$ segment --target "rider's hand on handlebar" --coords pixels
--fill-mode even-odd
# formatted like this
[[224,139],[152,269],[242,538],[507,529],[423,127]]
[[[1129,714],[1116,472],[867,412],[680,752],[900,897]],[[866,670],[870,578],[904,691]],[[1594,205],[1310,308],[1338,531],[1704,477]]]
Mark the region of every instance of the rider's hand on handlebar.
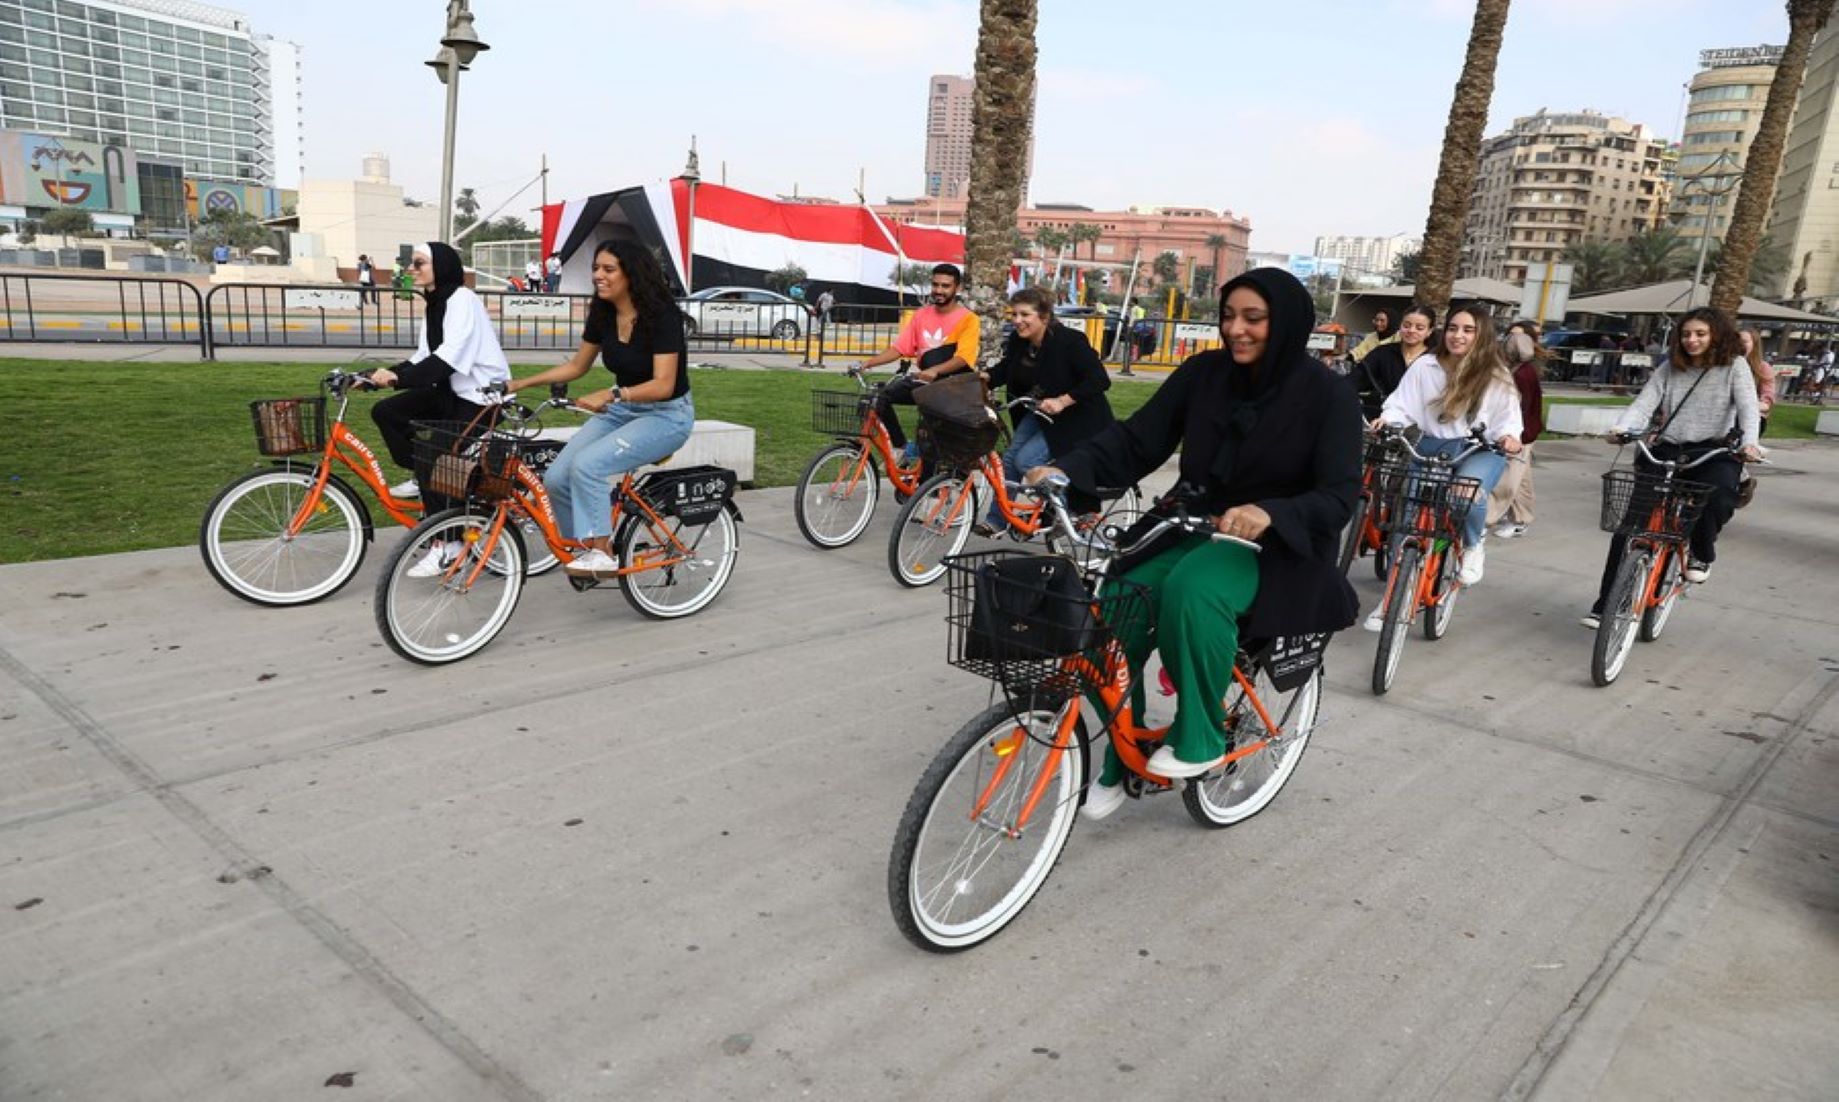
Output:
[[1065,473],[1056,467],[1046,465],[1033,468],[1026,472],[1023,479],[1023,486],[1034,486],[1052,477],[1066,478]]
[[1268,513],[1257,505],[1248,504],[1232,508],[1217,518],[1215,526],[1220,533],[1246,540],[1256,540],[1268,530],[1271,524],[1271,519]]
[[396,372],[389,368],[379,367],[369,373],[368,378],[370,385],[377,388],[387,388],[395,386],[398,380]]
[[1741,461],[1748,463],[1757,463],[1763,461],[1763,451],[1758,445],[1749,445],[1739,450],[1738,456]]
[[1509,456],[1518,455],[1522,449],[1522,444],[1518,436],[1509,434],[1503,436],[1496,442],[1504,454]]
[[611,389],[606,389],[593,392],[574,400],[574,404],[584,410],[594,413],[602,412],[613,403],[613,394]]
[[1052,416],[1060,415],[1073,402],[1068,396],[1056,396],[1041,400],[1038,404],[1038,408],[1042,413]]

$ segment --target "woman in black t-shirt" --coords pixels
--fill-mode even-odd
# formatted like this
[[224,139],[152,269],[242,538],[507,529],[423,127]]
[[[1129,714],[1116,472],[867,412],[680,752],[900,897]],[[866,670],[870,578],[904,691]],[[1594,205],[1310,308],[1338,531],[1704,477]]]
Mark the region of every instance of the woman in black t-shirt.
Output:
[[589,308],[579,348],[567,363],[507,385],[511,391],[573,381],[590,372],[597,354],[614,377],[614,385],[577,398],[576,403],[597,413],[577,431],[543,476],[563,535],[586,543],[590,549],[566,565],[568,573],[589,576],[610,576],[618,569],[609,549],[611,511],[608,494],[612,482],[628,472],[667,457],[688,441],[695,420],[687,371],[684,323],[656,259],[637,242],[609,240],[597,248],[591,273],[596,295]]

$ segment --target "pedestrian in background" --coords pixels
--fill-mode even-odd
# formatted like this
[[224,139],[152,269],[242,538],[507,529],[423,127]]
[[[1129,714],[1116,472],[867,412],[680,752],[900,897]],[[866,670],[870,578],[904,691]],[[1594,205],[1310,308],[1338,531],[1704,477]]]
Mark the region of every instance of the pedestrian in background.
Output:
[[1534,323],[1521,321],[1510,327],[1506,345],[1506,357],[1519,395],[1522,425],[1520,454],[1510,457],[1502,476],[1490,494],[1487,522],[1496,537],[1506,539],[1521,537],[1532,522],[1535,496],[1532,475],[1533,446],[1543,428],[1541,370]]
[[1390,313],[1384,308],[1375,313],[1373,320],[1373,331],[1355,346],[1351,355],[1352,361],[1356,364],[1362,363],[1369,354],[1382,345],[1394,343],[1400,338],[1398,332],[1393,326]]
[[374,266],[367,254],[360,254],[357,266],[357,281],[361,289],[361,302],[367,302],[373,304],[377,301],[375,286],[375,271]]
[[551,294],[556,293],[559,288],[561,265],[559,254],[551,253],[545,263],[544,291]]
[[[1776,380],[1773,366],[1765,361],[1762,354],[1762,337],[1754,327],[1744,326],[1738,332],[1741,352],[1750,369],[1758,390],[1759,423],[1758,438],[1766,433],[1770,413],[1776,399]],[[1756,488],[1754,475],[1747,466],[1742,469],[1736,508],[1744,508],[1753,500]]]

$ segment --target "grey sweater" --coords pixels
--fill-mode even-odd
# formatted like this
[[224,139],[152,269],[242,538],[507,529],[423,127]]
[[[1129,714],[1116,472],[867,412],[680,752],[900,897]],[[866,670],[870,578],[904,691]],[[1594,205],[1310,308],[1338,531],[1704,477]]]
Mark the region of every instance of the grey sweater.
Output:
[[1753,446],[1758,442],[1760,413],[1756,386],[1747,363],[1740,359],[1726,366],[1706,368],[1701,382],[1699,370],[1690,368],[1674,370],[1668,362],[1656,368],[1636,400],[1616,421],[1615,431],[1631,434],[1646,432],[1657,413],[1666,426],[1659,439],[1676,444],[1721,440],[1734,424],[1742,433],[1742,446]]

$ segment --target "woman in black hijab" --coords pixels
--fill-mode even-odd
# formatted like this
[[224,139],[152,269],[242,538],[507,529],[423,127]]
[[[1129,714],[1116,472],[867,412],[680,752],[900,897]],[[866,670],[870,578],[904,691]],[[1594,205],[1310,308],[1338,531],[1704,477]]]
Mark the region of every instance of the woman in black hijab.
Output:
[[[1257,639],[1341,630],[1355,621],[1356,596],[1333,562],[1339,534],[1351,515],[1360,485],[1362,420],[1354,391],[1306,352],[1315,310],[1304,285],[1283,269],[1264,268],[1237,277],[1222,288],[1219,327],[1226,347],[1189,357],[1140,411],[1056,462],[1076,489],[1093,493],[1101,485],[1130,485],[1160,467],[1179,448],[1180,479],[1195,492],[1186,509],[1213,517],[1218,531],[1259,543],[1262,552],[1197,536],[1183,538],[1122,576],[1150,590],[1152,624],[1137,636],[1120,638],[1138,678],[1149,652],[1158,646],[1178,693],[1177,713],[1165,741],[1148,762],[1152,772],[1175,780],[1214,770],[1226,753],[1223,707],[1242,630]],[[1085,806],[1087,817],[1101,818],[1123,802],[1121,765],[1111,752]],[[1054,468],[1037,468],[1028,478],[1036,482]]]

